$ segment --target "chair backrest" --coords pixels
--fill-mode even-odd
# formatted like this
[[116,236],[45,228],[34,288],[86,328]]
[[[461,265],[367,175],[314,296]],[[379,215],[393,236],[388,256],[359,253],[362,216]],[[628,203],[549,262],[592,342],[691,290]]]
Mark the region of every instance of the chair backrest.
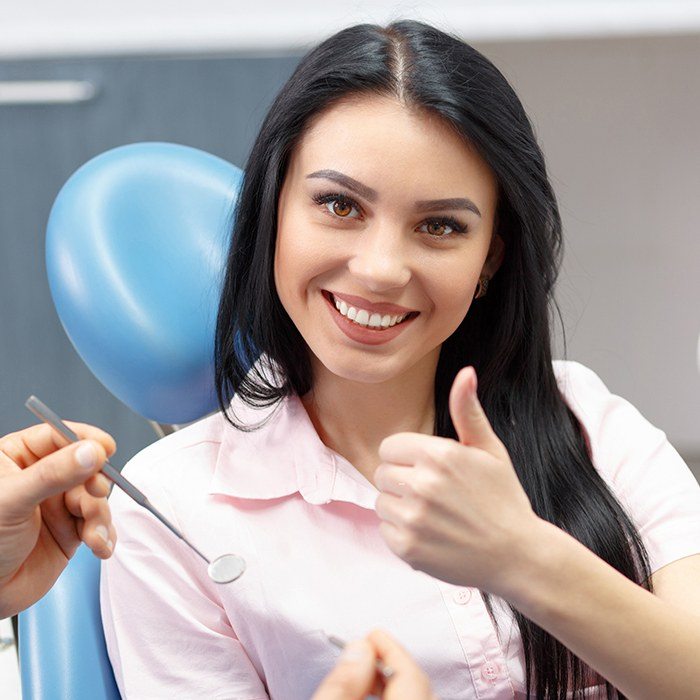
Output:
[[[122,402],[150,421],[161,424],[184,424],[202,417],[217,408],[213,384],[213,339],[219,291],[236,200],[243,176],[241,169],[215,156],[190,147],[164,143],[139,143],[112,149],[92,159],[72,175],[56,197],[47,226],[46,261],[51,292],[60,320],[75,348],[96,377]],[[82,545],[50,592],[41,601],[19,615],[19,645],[23,697],[36,700],[105,700],[119,697],[106,650],[99,607],[99,561]]]
[[19,651],[23,698],[62,700],[116,700],[120,698],[106,650],[99,605],[99,584],[100,562],[85,545],[81,545],[52,589],[37,603],[19,616]]

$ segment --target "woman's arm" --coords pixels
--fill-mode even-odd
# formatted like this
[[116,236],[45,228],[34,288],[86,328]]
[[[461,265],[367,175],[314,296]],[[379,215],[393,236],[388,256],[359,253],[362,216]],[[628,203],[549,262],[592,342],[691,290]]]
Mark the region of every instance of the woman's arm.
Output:
[[379,447],[381,463],[373,476],[380,493],[375,504],[381,531],[391,550],[415,568],[456,585],[477,587],[506,599],[633,699],[700,698],[700,583],[700,487],[664,434],[647,422],[631,404],[611,394],[593,372],[573,362],[565,382],[571,404],[588,433],[594,460],[637,527],[647,549],[654,582],[660,582],[659,595],[653,595],[625,577],[570,535],[535,515],[517,477],[507,451],[493,431],[478,401],[473,370],[463,370],[457,375],[450,394],[450,411],[460,442],[439,437],[404,432],[387,437]]
[[504,584],[499,593],[529,618],[551,634],[633,700],[683,699],[700,697],[700,665],[697,660],[700,647],[700,605],[698,591],[700,576],[700,555],[684,558],[664,567],[663,599],[631,581],[565,532],[545,521],[541,521],[524,538],[518,578]]

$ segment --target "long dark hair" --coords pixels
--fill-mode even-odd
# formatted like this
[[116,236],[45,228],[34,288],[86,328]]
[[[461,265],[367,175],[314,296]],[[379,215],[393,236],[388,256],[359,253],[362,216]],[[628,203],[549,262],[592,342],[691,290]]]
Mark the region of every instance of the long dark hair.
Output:
[[[508,450],[520,480],[537,515],[563,529],[628,578],[651,590],[648,554],[634,525],[593,465],[584,432],[560,394],[552,367],[550,321],[558,311],[552,295],[561,259],[561,222],[556,200],[547,176],[544,159],[522,104],[504,76],[488,59],[463,41],[423,23],[403,19],[384,27],[364,23],[337,32],[306,55],[278,94],[265,119],[246,164],[244,181],[238,203],[217,321],[215,349],[216,388],[221,409],[236,429],[251,430],[228,414],[233,393],[252,406],[268,406],[291,394],[304,396],[313,386],[308,346],[279,301],[273,275],[278,199],[290,155],[313,118],[349,94],[391,96],[405,104],[438,114],[480,152],[498,180],[497,231],[505,241],[505,257],[485,296],[473,304],[460,326],[442,345],[435,378],[435,435],[457,439],[448,408],[449,391],[459,368],[473,364],[479,377],[479,397],[492,426]],[[583,684],[605,683],[608,699],[625,697],[562,644],[511,606],[521,634],[525,657],[526,692],[544,700],[564,699],[568,690],[583,698]],[[259,371],[246,374],[260,353],[265,353],[279,369],[275,382]],[[489,595],[481,592],[489,612],[494,617]]]

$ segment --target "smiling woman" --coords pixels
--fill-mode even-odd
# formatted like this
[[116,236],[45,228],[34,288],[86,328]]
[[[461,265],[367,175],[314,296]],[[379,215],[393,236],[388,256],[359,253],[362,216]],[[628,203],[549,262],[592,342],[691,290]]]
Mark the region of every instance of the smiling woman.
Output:
[[[314,380],[313,394],[307,398],[307,411],[321,425],[325,397],[335,396],[348,381],[364,383],[354,400],[358,415],[351,423],[357,431],[349,459],[353,464],[364,463],[361,453],[376,454],[378,442],[401,422],[406,428],[417,429],[425,422],[424,406],[415,401],[415,388],[404,376],[408,370],[434,378],[442,343],[457,329],[467,312],[480,276],[493,277],[503,257],[503,240],[493,230],[497,192],[495,179],[483,159],[453,130],[424,110],[410,109],[392,97],[367,95],[363,101],[356,97],[333,104],[307,128],[291,155],[279,199],[274,282],[282,305],[311,350]],[[376,462],[362,471],[370,481]],[[391,324],[391,314],[403,315],[401,323]],[[387,406],[386,394],[395,396],[393,410]],[[342,163],[346,172],[324,166]],[[332,290],[334,301],[324,296],[323,290]],[[328,193],[330,184],[345,190]],[[336,299],[348,306],[336,310]]]
[[[218,313],[215,356],[219,412],[145,449],[124,470],[195,542],[244,555],[249,567],[241,579],[223,591],[211,585],[192,559],[117,492],[110,501],[122,544],[102,570],[102,606],[107,642],[119,687],[126,697],[212,697],[308,699],[335,659],[323,630],[350,640],[379,625],[406,644],[441,698],[592,697],[686,697],[697,639],[693,554],[700,554],[700,487],[664,436],[588,369],[574,362],[552,361],[549,320],[560,257],[561,222],[541,151],[518,97],[494,65],[464,42],[425,24],[406,20],[384,27],[360,24],[335,34],[305,56],[270,108],[246,165]],[[677,641],[678,673],[668,674],[659,662]],[[659,579],[665,601],[650,592]]]

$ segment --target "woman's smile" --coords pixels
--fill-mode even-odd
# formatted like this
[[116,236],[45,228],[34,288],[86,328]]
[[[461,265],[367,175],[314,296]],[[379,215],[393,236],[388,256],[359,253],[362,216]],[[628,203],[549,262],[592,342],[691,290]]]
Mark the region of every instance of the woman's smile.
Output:
[[377,329],[385,329],[403,321],[409,315],[417,316],[419,312],[391,304],[372,304],[359,298],[348,295],[342,295],[324,290],[323,293],[342,315],[359,325]]
[[[395,338],[405,330],[418,316],[420,312],[412,312],[395,316],[374,313],[370,316],[366,310],[348,306],[344,301],[340,302],[336,300],[330,292],[324,291],[322,295],[329,310],[331,317],[339,329],[352,340],[369,345],[376,345],[385,343]],[[353,321],[353,311],[355,317]]]

